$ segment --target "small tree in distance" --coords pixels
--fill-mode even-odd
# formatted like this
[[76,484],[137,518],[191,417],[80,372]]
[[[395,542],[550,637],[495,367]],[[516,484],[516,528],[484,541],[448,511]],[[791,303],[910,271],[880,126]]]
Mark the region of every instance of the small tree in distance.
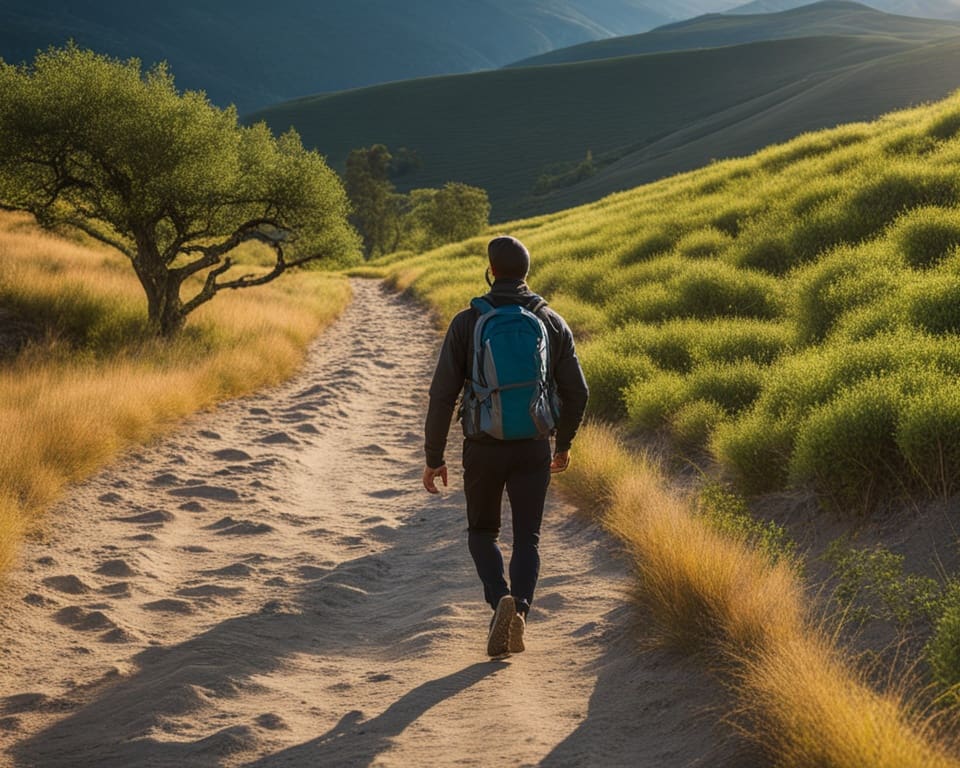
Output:
[[[241,127],[234,107],[223,110],[211,105],[201,92],[179,92],[163,63],[143,74],[139,60],[121,61],[70,46],[39,53],[31,67],[13,66],[0,60],[0,208],[30,212],[43,227],[70,225],[127,255],[146,294],[150,324],[160,336],[175,336],[190,313],[223,290],[257,286],[273,280],[289,268],[322,259],[343,262],[358,256],[358,239],[347,221],[349,204],[338,178],[318,153],[306,150],[293,130],[276,139],[264,124]],[[276,261],[265,274],[231,275],[230,251],[251,240],[271,247]],[[192,296],[184,299],[180,293],[185,281],[199,274],[203,282]]]

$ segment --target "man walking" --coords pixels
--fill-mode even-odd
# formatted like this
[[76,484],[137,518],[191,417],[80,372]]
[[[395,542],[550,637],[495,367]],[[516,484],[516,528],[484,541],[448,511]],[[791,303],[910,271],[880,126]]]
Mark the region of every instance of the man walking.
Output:
[[[488,244],[490,292],[455,317],[446,333],[432,381],[425,430],[426,463],[422,483],[429,493],[438,493],[436,478],[447,484],[448,476],[443,454],[457,397],[464,391],[460,414],[464,428],[463,462],[468,524],[468,544],[488,603],[494,610],[486,648],[489,656],[523,652],[525,620],[532,603],[539,572],[539,534],[550,475],[569,467],[571,444],[580,425],[589,394],[576,353],[573,336],[566,322],[525,285],[531,258],[523,243],[513,237],[497,237]],[[503,489],[510,499],[514,542],[507,584],[499,541]],[[551,456],[550,433],[555,434],[555,451]]]

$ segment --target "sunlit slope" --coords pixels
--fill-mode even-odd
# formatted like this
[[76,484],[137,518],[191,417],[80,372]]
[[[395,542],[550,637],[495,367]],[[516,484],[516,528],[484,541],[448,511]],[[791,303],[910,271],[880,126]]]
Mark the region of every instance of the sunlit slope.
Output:
[[[589,149],[596,155],[649,144],[722,112],[795,86],[800,91],[842,71],[909,50],[910,43],[862,38],[828,37],[755,43],[745,46],[624,58],[557,66],[509,69],[454,77],[423,79],[290,102],[255,114],[278,132],[295,125],[307,145],[316,147],[339,166],[352,148],[379,142],[416,149],[423,158],[423,170],[409,180],[413,186],[436,186],[450,179],[486,187],[492,199],[494,220],[505,220],[521,210],[549,210],[558,207],[550,200],[527,200],[547,164],[583,158]],[[919,82],[910,101],[947,93]],[[841,104],[830,124],[849,119]],[[881,108],[890,108],[889,99],[875,93]],[[752,148],[770,143],[762,137]]]
[[591,42],[553,51],[517,62],[514,66],[556,64],[676,50],[733,45],[764,40],[829,35],[856,36],[860,35],[879,36],[909,42],[929,42],[960,34],[960,22],[946,22],[883,13],[862,4],[840,0],[827,0],[783,12],[746,15],[711,14],[662,27],[646,33]]
[[747,155],[770,143],[787,140],[803,132],[829,127],[848,121],[870,120],[883,113],[905,106],[936,100],[960,87],[960,38],[952,38],[943,42],[915,48],[838,72],[826,72],[736,105],[732,108],[692,122],[671,134],[624,154],[621,158],[575,186],[557,190],[536,201],[527,200],[517,206],[518,213],[532,215],[544,210],[558,210],[589,202],[613,191],[623,190],[679,172],[701,167],[715,159]]
[[[571,320],[582,340],[581,351],[591,388],[593,413],[669,438],[678,452],[692,457],[703,467],[706,455],[748,492],[811,487],[844,510],[861,510],[896,498],[941,496],[960,489],[960,96],[941,103],[802,137],[747,158],[720,163],[567,211],[502,227],[527,241],[535,258],[531,283]],[[436,303],[447,316],[483,289],[483,237],[391,265],[395,280]]]

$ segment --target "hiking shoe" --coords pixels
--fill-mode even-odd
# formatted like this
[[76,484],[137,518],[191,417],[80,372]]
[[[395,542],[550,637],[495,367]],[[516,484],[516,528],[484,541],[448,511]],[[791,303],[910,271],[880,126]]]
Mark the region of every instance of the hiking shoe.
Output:
[[510,631],[513,618],[517,614],[513,596],[507,595],[500,599],[490,626],[487,647],[487,654],[492,657],[505,655],[509,652],[510,636]]
[[511,654],[524,652],[525,648],[524,640],[525,620],[524,615],[520,613],[515,613],[511,620],[509,634],[509,638],[508,649]]

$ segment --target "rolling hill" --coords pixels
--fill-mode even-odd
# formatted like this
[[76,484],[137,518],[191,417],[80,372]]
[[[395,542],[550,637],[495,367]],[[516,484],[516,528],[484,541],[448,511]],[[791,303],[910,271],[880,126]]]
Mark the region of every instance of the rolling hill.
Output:
[[882,36],[906,42],[928,42],[960,34],[960,22],[904,17],[881,12],[862,4],[840,0],[825,0],[788,11],[739,16],[726,14],[711,14],[664,26],[642,34],[600,40],[560,49],[517,62],[512,66],[536,66],[659,52],[740,44],[764,40],[827,35],[861,35]]
[[[960,2],[956,0],[865,0],[865,4],[882,11],[893,14],[934,19],[960,19]],[[757,14],[777,12],[796,8],[807,4],[810,0],[754,0],[725,12],[733,14]]]
[[[350,149],[379,142],[418,150],[424,160],[423,169],[408,180],[408,186],[435,186],[452,179],[484,187],[490,192],[494,221],[557,210],[722,157],[745,153],[808,130],[872,117],[895,108],[944,96],[960,85],[960,46],[920,44],[878,36],[830,36],[753,43],[741,46],[624,57],[555,66],[514,68],[453,77],[431,78],[293,101],[258,113],[250,119],[263,119],[277,132],[295,126],[308,144],[326,154],[334,166],[341,166]],[[531,194],[539,178],[557,163],[579,163],[590,150],[598,172],[583,182],[542,195]],[[857,90],[883,76],[883,87]]]
[[266,4],[249,0],[199,0],[171,3],[130,3],[119,0],[6,0],[0,7],[0,57],[13,62],[32,60],[35,50],[74,39],[82,46],[120,57],[138,57],[147,63],[168,60],[182,87],[205,90],[217,105],[236,104],[241,113],[305,94],[343,90],[393,80],[493,68],[530,55],[592,39],[641,31],[667,22],[734,6],[736,0],[689,0],[667,4],[644,0],[413,0],[400,4],[386,0],[282,0]]

